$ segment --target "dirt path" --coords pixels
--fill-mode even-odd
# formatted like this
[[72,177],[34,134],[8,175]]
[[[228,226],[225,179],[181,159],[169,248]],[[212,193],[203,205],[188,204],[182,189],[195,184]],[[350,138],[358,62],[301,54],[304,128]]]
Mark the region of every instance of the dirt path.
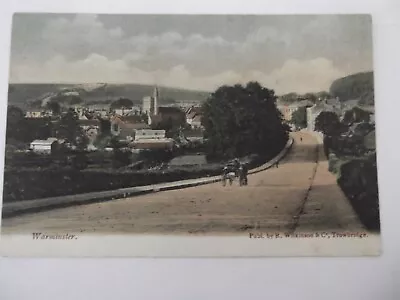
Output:
[[347,229],[353,226],[356,231],[359,226],[353,212],[340,190],[331,174],[327,173],[327,163],[319,153],[315,138],[304,132],[293,133],[295,141],[291,151],[278,167],[249,176],[249,186],[239,187],[236,181],[232,187],[224,187],[219,183],[172,191],[163,192],[101,203],[65,208],[2,220],[3,233],[31,233],[39,230],[46,233],[79,232],[154,233],[165,233],[174,234],[201,233],[205,234],[242,233],[248,231],[292,231],[305,229],[320,230],[327,228],[338,229],[346,225],[346,220],[352,220]]

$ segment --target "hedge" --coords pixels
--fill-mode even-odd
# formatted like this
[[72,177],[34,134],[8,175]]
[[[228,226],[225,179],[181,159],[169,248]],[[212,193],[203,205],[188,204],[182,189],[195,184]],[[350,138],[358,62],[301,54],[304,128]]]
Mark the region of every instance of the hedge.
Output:
[[329,156],[329,171],[336,174],[338,178],[337,183],[344,193],[350,202],[354,210],[365,227],[370,230],[380,230],[379,202],[379,198],[377,177],[376,156],[374,153],[360,157],[339,157],[335,154],[331,153]]
[[17,201],[67,195],[109,190],[168,182],[217,175],[221,173],[221,167],[213,165],[208,167],[175,168],[171,170],[137,171],[100,170],[91,170],[77,171],[70,169],[40,169],[34,170],[20,169],[6,170],[4,173],[4,180],[3,199],[5,203]]
[[355,159],[341,165],[339,176],[337,180],[338,184],[346,195],[355,211],[366,228],[370,230],[380,230],[379,199],[376,163],[370,157],[365,159]]

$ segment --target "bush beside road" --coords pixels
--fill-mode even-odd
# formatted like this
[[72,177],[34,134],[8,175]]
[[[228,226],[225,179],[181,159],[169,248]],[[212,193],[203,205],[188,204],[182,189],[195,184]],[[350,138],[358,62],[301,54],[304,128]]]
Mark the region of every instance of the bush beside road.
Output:
[[[336,149],[334,151],[331,147],[327,147],[326,143],[324,145],[328,152],[329,164],[329,171],[337,175],[337,182],[340,187],[346,196],[365,227],[370,230],[380,230],[379,200],[377,174],[376,151],[362,154],[356,153],[350,156],[348,152],[342,153]],[[325,142],[328,140],[324,139]]]

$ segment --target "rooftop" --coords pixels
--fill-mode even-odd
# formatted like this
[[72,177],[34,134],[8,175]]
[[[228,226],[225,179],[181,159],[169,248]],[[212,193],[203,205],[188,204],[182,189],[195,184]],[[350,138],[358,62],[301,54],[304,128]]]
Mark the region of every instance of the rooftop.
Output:
[[158,108],[158,112],[162,114],[165,113],[185,113],[178,107],[167,107],[163,106]]

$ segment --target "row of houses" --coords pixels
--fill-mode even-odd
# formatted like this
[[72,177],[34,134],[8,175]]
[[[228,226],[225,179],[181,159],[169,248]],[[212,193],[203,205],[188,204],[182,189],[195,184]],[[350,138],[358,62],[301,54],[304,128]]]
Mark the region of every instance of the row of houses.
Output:
[[[159,149],[163,149],[172,150],[175,143],[173,139],[166,137],[166,130],[139,129],[131,131],[128,141],[127,139],[128,145],[133,150]],[[36,153],[47,154],[54,153],[64,146],[69,148],[73,148],[68,142],[67,140],[59,139],[51,137],[45,140],[35,140],[30,143],[30,150]],[[106,147],[106,150],[113,150],[109,147]],[[96,150],[93,146],[92,150]]]
[[315,121],[318,116],[321,112],[332,112],[336,114],[341,118],[343,118],[345,112],[356,107],[362,108],[361,109],[370,113],[370,122],[375,123],[374,107],[370,107],[364,106],[360,107],[357,100],[349,100],[341,102],[338,98],[333,98],[329,99],[320,99],[315,103],[308,100],[304,100],[289,104],[278,103],[278,108],[281,112],[285,120],[291,122],[293,113],[300,108],[306,108],[307,129],[313,131],[314,131],[315,127]]

